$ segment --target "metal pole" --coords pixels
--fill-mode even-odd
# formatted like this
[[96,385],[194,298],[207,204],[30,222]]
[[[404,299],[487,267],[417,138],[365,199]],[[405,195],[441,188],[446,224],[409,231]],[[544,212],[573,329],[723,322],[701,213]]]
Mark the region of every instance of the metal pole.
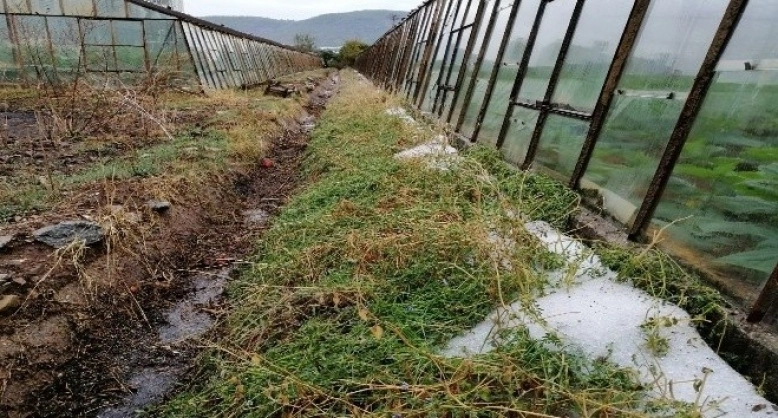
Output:
[[[529,63],[540,28],[547,4],[554,0],[542,0],[528,40],[525,49],[509,98],[511,104],[515,101],[521,89],[528,67]],[[505,138],[510,125],[510,121],[513,115],[514,106],[509,103],[498,138],[496,145],[498,149],[504,144]]]
[[[478,42],[478,33],[481,27],[482,21],[486,11],[487,2],[483,0],[480,0],[474,21],[471,27],[471,32],[457,77],[450,107],[446,118],[446,122],[450,123],[452,117],[461,94],[461,87],[467,74],[467,63],[470,59],[474,51],[476,43]],[[441,108],[441,117],[443,111]]]
[[674,167],[683,149],[687,139],[694,125],[695,120],[701,109],[706,95],[714,79],[716,66],[726,47],[748,3],[748,0],[731,0],[690,92],[658,167],[642,205],[637,214],[629,235],[632,240],[638,239],[649,224],[671,175]]
[[[549,84],[544,99],[544,103],[540,111],[536,126],[529,144],[527,154],[522,165],[522,169],[528,169],[535,157],[537,152],[540,140],[549,112],[549,104],[552,99],[558,81],[568,52],[577,28],[584,5],[585,0],[578,0],[576,4],[555,65],[549,80]],[[512,109],[514,105],[511,103],[510,108]]]
[[[495,84],[499,75],[500,65],[504,58],[505,51],[509,42],[511,33],[513,29],[521,1],[515,0],[512,6],[506,25],[506,29],[501,42],[495,62],[486,90],[485,96],[477,117],[476,124],[471,138],[471,142],[476,142],[480,133],[481,127],[492,96]],[[460,127],[464,120],[464,113],[459,123]]]
[[777,264],[771,276],[767,281],[760,295],[752,308],[747,320],[748,322],[757,323],[762,321],[773,306],[774,307],[778,307],[778,266]]
[[620,81],[631,53],[634,47],[644,20],[652,0],[636,0],[627,22],[612,63],[607,75],[597,103],[593,112],[591,124],[579,158],[570,180],[569,186],[573,189],[578,189],[580,181],[589,165],[597,140],[603,127],[607,115],[613,101],[614,93]]

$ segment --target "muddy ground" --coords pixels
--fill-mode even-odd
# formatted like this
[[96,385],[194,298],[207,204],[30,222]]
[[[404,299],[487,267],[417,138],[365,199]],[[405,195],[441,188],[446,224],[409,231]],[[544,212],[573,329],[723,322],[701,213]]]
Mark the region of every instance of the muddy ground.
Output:
[[[228,178],[194,201],[173,202],[170,209],[158,212],[143,206],[150,196],[133,180],[110,186],[96,185],[80,194],[71,204],[46,214],[19,219],[3,227],[3,235],[13,234],[13,240],[0,250],[0,273],[9,275],[0,285],[0,295],[17,295],[22,305],[0,313],[0,417],[116,417],[132,415],[132,411],[166,397],[187,374],[198,351],[198,340],[227,309],[220,296],[234,267],[240,266],[255,242],[298,185],[298,172],[313,122],[337,88],[337,75],[316,81],[317,87],[309,96],[309,102],[296,121],[282,121],[287,132],[273,140],[266,160],[247,172]],[[29,232],[43,225],[84,217],[94,206],[114,208],[117,221],[149,224],[142,241],[117,249],[113,239],[85,249],[77,258],[67,251],[58,253],[33,239]],[[32,167],[42,160],[34,149],[24,150],[25,136],[34,133],[36,118],[28,113],[11,113],[9,119],[21,134],[4,137],[6,143],[18,145],[0,159],[0,169],[21,162]],[[86,159],[103,157],[92,149],[58,161],[57,170],[64,172]],[[144,251],[142,264],[128,253]],[[137,241],[139,237],[120,237]]]

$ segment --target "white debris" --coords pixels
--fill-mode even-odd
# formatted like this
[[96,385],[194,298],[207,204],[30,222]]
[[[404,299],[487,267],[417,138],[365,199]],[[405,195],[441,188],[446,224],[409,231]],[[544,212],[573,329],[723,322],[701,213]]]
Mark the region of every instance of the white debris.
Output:
[[449,145],[446,137],[441,135],[431,141],[399,153],[394,157],[401,160],[407,160],[422,159],[426,161],[428,166],[433,169],[444,171],[448,170],[459,161],[458,151]]
[[[550,334],[560,338],[565,347],[573,348],[590,358],[606,358],[614,364],[636,370],[641,381],[652,388],[652,396],[661,399],[682,401],[698,406],[704,417],[769,417],[778,418],[778,408],[759,395],[753,385],[722,360],[702,339],[691,323],[691,318],[683,309],[655,298],[631,286],[616,281],[616,274],[602,265],[598,257],[576,239],[561,234],[545,222],[526,223],[528,230],[545,244],[549,250],[568,259],[568,268],[550,274],[551,284],[544,297],[538,298],[530,308],[518,302],[497,310],[469,332],[450,341],[443,354],[454,357],[465,357],[491,351],[501,342],[497,340],[498,331],[518,327],[525,327],[533,338],[541,339]],[[649,335],[665,344],[661,354],[648,346]]]
[[391,116],[394,116],[399,118],[409,125],[417,125],[418,123],[413,117],[409,115],[405,109],[401,107],[394,107],[386,110],[385,113]]

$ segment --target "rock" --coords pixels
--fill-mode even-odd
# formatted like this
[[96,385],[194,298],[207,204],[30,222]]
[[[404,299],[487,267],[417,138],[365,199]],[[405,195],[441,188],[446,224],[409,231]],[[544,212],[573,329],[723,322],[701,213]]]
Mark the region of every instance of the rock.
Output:
[[13,277],[12,282],[20,286],[25,286],[27,283],[27,281],[21,278],[14,278]]
[[160,213],[168,211],[173,205],[168,201],[163,201],[151,200],[146,203],[147,207],[152,210]]
[[0,284],[5,284],[3,283],[11,281],[11,275],[9,274],[0,273]]
[[21,306],[21,300],[19,296],[13,295],[8,295],[0,297],[0,313],[6,313],[12,310]]
[[268,158],[262,158],[260,165],[263,168],[270,168],[274,167],[274,161]]
[[92,245],[101,242],[104,238],[104,232],[101,226],[93,222],[85,221],[68,221],[56,225],[52,225],[38,230],[33,233],[36,240],[55,248],[63,248],[78,240],[84,241],[86,245]]
[[248,210],[243,212],[244,217],[246,222],[256,224],[265,224],[268,220],[270,218],[270,214],[266,211],[261,209],[257,209],[253,210]]
[[0,250],[2,250],[15,239],[15,235],[6,235],[4,236],[0,236]]

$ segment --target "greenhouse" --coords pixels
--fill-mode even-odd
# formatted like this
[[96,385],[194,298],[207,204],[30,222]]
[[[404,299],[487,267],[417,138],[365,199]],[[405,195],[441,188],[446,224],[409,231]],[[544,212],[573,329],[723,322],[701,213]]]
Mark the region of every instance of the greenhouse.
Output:
[[778,110],[775,104],[778,87],[777,1],[773,0],[515,0],[430,0],[409,15],[359,58],[358,69],[386,88],[404,94],[418,110],[448,123],[464,142],[487,144],[501,149],[505,159],[519,167],[544,172],[579,190],[589,208],[616,220],[630,239],[658,244],[745,305],[753,322],[776,322],[778,287]]
[[141,79],[149,74],[163,74],[178,83],[198,84],[207,89],[222,89],[255,85],[281,75],[321,67],[321,62],[317,57],[271,41],[242,33],[198,19],[180,12],[182,1],[148,2],[140,0],[0,0],[0,82],[25,83],[57,83],[85,75],[111,75],[125,82]]

